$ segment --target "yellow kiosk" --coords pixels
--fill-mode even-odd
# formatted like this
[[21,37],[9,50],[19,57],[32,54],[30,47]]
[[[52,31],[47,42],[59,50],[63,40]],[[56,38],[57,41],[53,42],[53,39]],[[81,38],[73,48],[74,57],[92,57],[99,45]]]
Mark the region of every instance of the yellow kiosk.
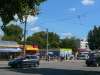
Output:
[[25,50],[26,54],[35,54],[39,52],[39,49],[37,45],[25,45]]

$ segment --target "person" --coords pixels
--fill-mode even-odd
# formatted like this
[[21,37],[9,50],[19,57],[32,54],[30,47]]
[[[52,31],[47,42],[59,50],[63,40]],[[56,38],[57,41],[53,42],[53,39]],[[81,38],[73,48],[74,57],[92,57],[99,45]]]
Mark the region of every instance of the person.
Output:
[[64,57],[62,56],[60,56],[60,61],[63,61],[64,59]]
[[12,54],[11,56],[10,54],[10,60],[14,59],[13,58]]
[[50,61],[50,56],[48,54],[46,57],[46,61]]

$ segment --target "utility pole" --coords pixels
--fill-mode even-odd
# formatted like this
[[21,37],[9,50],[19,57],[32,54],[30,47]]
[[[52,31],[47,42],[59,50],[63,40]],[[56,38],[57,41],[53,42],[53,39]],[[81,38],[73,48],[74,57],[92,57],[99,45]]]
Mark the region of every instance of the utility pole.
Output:
[[81,16],[82,15],[77,15],[77,17],[80,23],[80,25],[82,25]]
[[48,44],[49,46],[48,41],[48,27],[46,30],[47,36],[46,41],[47,39],[47,46],[46,44],[47,48],[47,52],[46,53],[48,57]]
[[26,52],[25,48],[26,42],[26,31],[27,19],[27,14],[25,17],[25,21],[24,32],[24,41],[23,50],[23,54],[25,57]]

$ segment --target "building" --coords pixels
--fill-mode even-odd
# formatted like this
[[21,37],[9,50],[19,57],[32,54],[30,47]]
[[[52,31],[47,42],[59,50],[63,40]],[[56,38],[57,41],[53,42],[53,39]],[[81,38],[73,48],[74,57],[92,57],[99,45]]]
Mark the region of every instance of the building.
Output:
[[83,54],[87,55],[88,55],[88,54],[91,50],[90,51],[88,43],[86,39],[82,39],[81,41],[80,39],[80,48],[77,50],[79,50],[79,54],[82,54],[85,55]]
[[70,48],[61,48],[60,51],[60,57],[64,57],[66,59],[70,59],[73,54],[72,53],[72,49]]
[[[25,45],[25,53],[28,54],[34,54],[39,53],[39,49],[37,45]],[[23,47],[22,48],[23,50]]]
[[80,48],[83,49],[87,49],[88,51],[89,48],[87,40],[83,39],[84,40],[80,40]]
[[20,54],[21,50],[22,51],[19,44],[16,43],[18,42],[12,41],[2,41],[1,39],[0,44],[0,59],[8,59],[13,57],[13,58]]

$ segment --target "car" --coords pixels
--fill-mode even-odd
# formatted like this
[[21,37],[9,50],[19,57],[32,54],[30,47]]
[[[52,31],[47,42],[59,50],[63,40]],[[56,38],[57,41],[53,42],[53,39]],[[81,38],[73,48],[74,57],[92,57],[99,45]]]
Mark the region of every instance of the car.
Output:
[[23,57],[19,57],[9,61],[8,63],[8,67],[9,66],[13,68],[17,68],[30,67],[38,67],[40,64],[39,56],[35,55],[27,55]]
[[76,58],[79,60],[84,60],[88,59],[88,55],[82,54],[81,54]]
[[97,53],[91,53],[90,52],[89,57],[86,61],[87,62],[85,62],[87,66],[100,66],[100,55],[99,57]]

